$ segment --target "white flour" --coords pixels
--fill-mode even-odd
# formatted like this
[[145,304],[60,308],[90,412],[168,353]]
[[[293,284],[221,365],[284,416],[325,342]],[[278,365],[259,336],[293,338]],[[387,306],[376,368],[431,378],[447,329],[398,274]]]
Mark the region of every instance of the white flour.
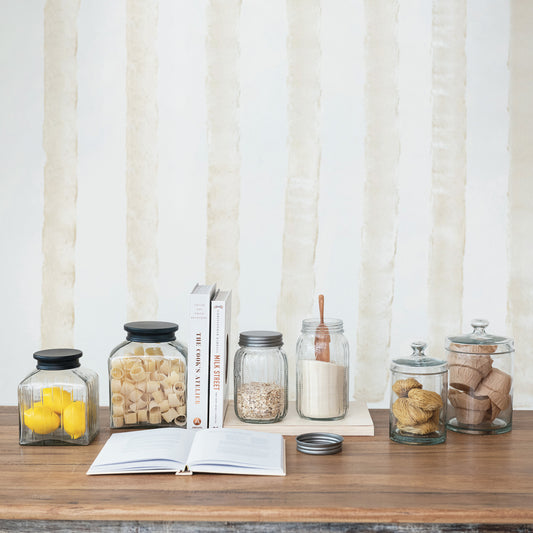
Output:
[[303,416],[311,418],[335,418],[344,414],[345,402],[346,367],[334,363],[312,360],[299,360],[300,386],[300,412]]

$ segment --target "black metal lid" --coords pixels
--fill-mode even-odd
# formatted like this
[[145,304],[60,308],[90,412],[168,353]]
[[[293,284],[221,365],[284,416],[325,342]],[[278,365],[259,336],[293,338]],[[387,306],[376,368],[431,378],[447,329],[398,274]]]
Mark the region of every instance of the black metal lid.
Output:
[[37,366],[38,369],[49,370],[65,370],[79,367],[80,365],[79,359],[82,355],[82,351],[76,349],[66,348],[61,348],[59,349],[47,349],[38,351],[33,354],[33,357],[38,361]]
[[240,333],[239,340],[239,345],[243,347],[281,347],[283,344],[282,334],[275,331],[268,331],[256,330],[254,331],[248,331]]
[[168,342],[176,339],[175,333],[178,329],[179,326],[175,323],[159,321],[139,321],[135,322],[125,323],[124,328],[128,333],[126,340],[138,342]]

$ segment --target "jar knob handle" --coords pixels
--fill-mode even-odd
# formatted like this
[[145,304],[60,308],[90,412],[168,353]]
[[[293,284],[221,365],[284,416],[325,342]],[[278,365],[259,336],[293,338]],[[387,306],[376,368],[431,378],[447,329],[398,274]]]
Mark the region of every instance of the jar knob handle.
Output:
[[472,325],[475,334],[485,334],[485,328],[489,325],[489,321],[485,319],[473,319],[471,322],[471,327]]
[[424,351],[428,344],[422,341],[416,341],[411,344],[411,348],[413,349],[413,354],[415,355],[422,356],[424,355]]

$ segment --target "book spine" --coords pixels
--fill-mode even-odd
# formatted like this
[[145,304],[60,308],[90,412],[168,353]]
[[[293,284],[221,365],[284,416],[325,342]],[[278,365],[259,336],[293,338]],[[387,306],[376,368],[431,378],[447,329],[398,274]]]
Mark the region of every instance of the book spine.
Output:
[[190,297],[190,325],[188,359],[187,415],[187,428],[208,428],[209,358],[209,344],[210,326],[211,294],[196,294],[192,293]]
[[226,383],[227,347],[226,315],[227,309],[225,300],[219,301],[216,300],[212,302],[211,313],[211,342],[209,392],[209,428],[222,428],[225,408]]

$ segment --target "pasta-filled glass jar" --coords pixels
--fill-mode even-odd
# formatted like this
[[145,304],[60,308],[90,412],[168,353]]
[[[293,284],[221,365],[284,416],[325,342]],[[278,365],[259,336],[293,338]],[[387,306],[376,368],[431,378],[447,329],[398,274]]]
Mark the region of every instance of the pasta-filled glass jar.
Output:
[[154,321],[127,322],[124,327],[127,333],[126,341],[117,346],[111,353],[108,360],[110,409],[110,428],[116,428],[186,426],[186,398],[187,348],[176,339],[177,323]]
[[443,443],[446,439],[446,403],[448,384],[448,367],[445,361],[434,359],[425,354],[426,342],[413,342],[411,346],[412,352],[408,357],[393,360],[391,367],[391,374],[392,386],[390,404],[389,432],[391,440],[404,444],[426,445]]
[[98,410],[99,406],[98,385],[98,377],[96,373],[81,366],[79,360],[83,353],[78,349],[47,349],[35,352],[33,356],[37,361],[37,369],[28,375],[18,386],[19,425],[19,440],[21,445],[88,445],[98,433]]
[[297,412],[301,417],[314,420],[338,420],[344,417],[348,408],[348,381],[349,347],[348,342],[343,333],[343,321],[338,319],[324,319],[327,338],[326,350],[317,351],[317,330],[320,334],[320,321],[316,319],[305,319],[302,323],[301,334],[297,342],[296,388],[297,392]]
[[281,421],[286,415],[288,404],[288,377],[286,356],[282,348],[283,342],[281,333],[273,331],[248,331],[240,333],[239,342],[240,348],[236,353],[234,363],[234,407],[236,415],[242,422],[259,423],[271,423]]
[[489,334],[485,330],[490,322],[483,319],[476,319],[471,322],[474,331],[469,334],[447,337],[446,348],[448,353],[449,373],[448,411],[447,424],[448,429],[459,432],[474,434],[498,434],[510,431],[512,426],[513,363],[514,343],[510,338]]

